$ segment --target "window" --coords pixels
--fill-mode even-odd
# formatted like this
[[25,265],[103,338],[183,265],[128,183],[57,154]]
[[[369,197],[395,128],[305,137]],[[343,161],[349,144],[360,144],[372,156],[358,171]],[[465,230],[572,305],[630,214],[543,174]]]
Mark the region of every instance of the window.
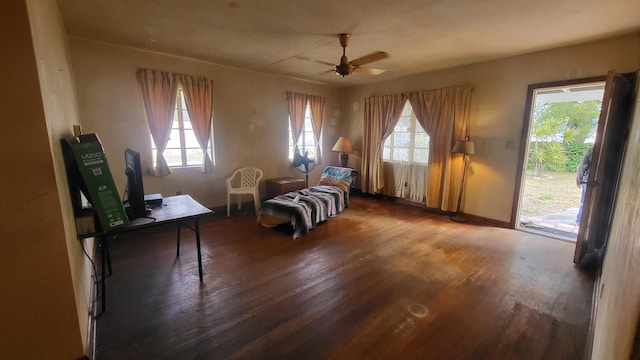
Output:
[[430,140],[428,135],[417,121],[415,115],[409,102],[407,101],[398,122],[395,127],[393,133],[385,140],[383,152],[383,160],[389,162],[400,162],[412,164],[427,164],[429,155],[429,144]]
[[[202,166],[204,162],[204,155],[193,130],[191,122],[188,114],[184,97],[183,89],[179,86],[178,88],[176,105],[170,137],[163,155],[167,163],[171,167],[189,167]],[[211,138],[207,151],[211,160],[214,161],[213,150],[213,130]],[[157,148],[152,138],[152,140],[153,167],[156,167]]]
[[[313,132],[310,108],[308,102],[305,108],[304,124],[302,132],[299,138],[297,143],[298,147],[303,155],[305,151],[309,151],[310,155],[313,154],[314,156],[309,157],[315,158],[316,143]],[[288,151],[289,160],[292,160],[295,149],[294,139],[290,120],[289,122],[288,132],[289,136],[289,153]]]

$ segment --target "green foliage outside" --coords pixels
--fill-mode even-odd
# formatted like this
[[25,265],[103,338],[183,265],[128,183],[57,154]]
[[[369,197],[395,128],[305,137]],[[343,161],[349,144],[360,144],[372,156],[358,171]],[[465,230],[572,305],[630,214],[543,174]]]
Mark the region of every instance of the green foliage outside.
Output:
[[575,172],[579,164],[589,148],[593,147],[593,144],[589,143],[577,143],[575,144],[567,144],[565,147],[565,151],[568,158],[568,161],[563,168],[558,171],[560,172]]
[[601,101],[584,101],[582,102],[572,102],[537,104],[533,119],[531,132],[532,138],[530,142],[528,168],[533,171],[535,177],[541,177],[544,171],[565,172],[574,172],[586,151],[593,145],[584,141],[593,136],[596,131]]
[[[564,152],[564,156],[566,156],[566,162],[561,166],[556,167],[552,164],[546,165],[546,163],[542,171],[561,172],[575,172],[577,168],[583,157],[589,148],[593,147],[593,144],[589,143],[585,143],[577,144],[574,143],[570,144],[566,144],[562,146],[562,151]],[[528,170],[534,170],[533,162],[529,161],[528,166]],[[532,149],[536,145],[532,141],[530,145]],[[530,151],[530,160],[531,158],[531,149]]]

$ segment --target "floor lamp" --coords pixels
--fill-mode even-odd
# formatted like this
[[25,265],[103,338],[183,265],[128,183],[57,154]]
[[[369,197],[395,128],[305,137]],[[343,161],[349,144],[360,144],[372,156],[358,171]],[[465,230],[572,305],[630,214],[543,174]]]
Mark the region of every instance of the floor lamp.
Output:
[[351,143],[349,139],[345,137],[339,137],[335,145],[333,146],[332,151],[340,152],[339,155],[339,163],[340,167],[348,167],[348,153],[352,151],[352,147]]
[[452,150],[452,153],[459,153],[464,155],[464,160],[463,170],[457,205],[456,211],[455,215],[451,216],[451,220],[458,222],[465,222],[465,219],[461,215],[461,202],[463,194],[465,179],[466,175],[466,171],[469,161],[469,155],[474,155],[474,145],[472,141],[471,142],[468,137],[463,141],[457,141]]

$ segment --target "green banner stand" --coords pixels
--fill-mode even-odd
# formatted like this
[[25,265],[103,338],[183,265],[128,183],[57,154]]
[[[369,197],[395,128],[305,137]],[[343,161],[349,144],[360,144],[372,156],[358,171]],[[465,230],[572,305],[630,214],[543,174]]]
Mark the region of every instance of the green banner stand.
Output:
[[124,225],[128,223],[128,218],[116,187],[108,165],[107,159],[101,144],[96,134],[80,135],[77,141],[68,142],[74,159],[82,181],[82,187],[88,200],[90,201],[97,215],[102,231],[107,231]]

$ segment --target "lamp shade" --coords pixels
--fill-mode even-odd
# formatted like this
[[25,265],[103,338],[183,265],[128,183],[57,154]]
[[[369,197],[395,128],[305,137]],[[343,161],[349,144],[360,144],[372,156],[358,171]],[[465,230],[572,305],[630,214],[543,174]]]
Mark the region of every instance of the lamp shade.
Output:
[[349,139],[345,137],[339,137],[339,138],[335,145],[333,146],[332,151],[344,152],[347,153],[352,151],[352,147],[351,143]]
[[466,141],[457,141],[454,146],[452,150],[452,153],[461,153],[469,155],[473,155],[475,153],[474,150],[474,144],[472,141],[468,140]]

